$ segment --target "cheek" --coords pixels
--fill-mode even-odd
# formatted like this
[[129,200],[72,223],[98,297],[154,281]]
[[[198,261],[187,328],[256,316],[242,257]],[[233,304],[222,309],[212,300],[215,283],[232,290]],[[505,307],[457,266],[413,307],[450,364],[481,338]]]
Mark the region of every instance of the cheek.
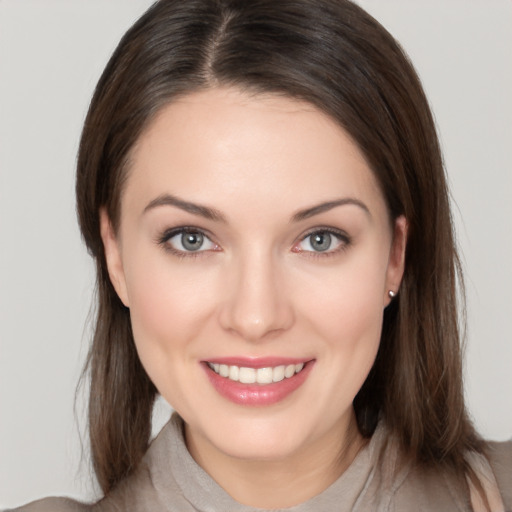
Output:
[[332,376],[332,385],[336,390],[344,389],[343,393],[336,392],[333,400],[339,400],[343,407],[352,402],[367,376],[373,364],[379,347],[383,320],[383,291],[385,284],[386,259],[370,253],[358,257],[345,266],[341,265],[336,272],[330,272],[328,278],[322,279],[323,286],[316,286],[317,293],[311,293],[303,303],[302,310],[309,323],[308,327],[324,341],[321,354],[328,367],[325,373]]
[[156,256],[148,254],[129,265],[127,276],[128,292],[130,296],[130,311],[133,334],[137,351],[141,362],[149,377],[160,393],[172,407],[184,415],[190,415],[194,408],[191,404],[191,397],[201,396],[200,379],[195,378],[198,366],[197,359],[201,357],[200,346],[196,341],[202,337],[202,331],[209,322],[215,307],[215,289],[211,272],[192,272],[190,266],[183,262],[169,262],[166,256]]
[[186,262],[172,261],[166,255],[154,254],[155,251],[140,251],[131,261],[126,262],[125,269],[128,293],[130,300],[130,311],[133,333],[138,353],[147,372],[158,387],[158,373],[169,374],[168,367],[171,363],[184,368],[187,362],[194,354],[194,340],[214,308],[211,272],[193,272]]
[[304,294],[305,300],[304,309],[311,312],[310,317],[319,319],[319,326],[323,325],[328,338],[344,340],[358,339],[358,332],[362,335],[366,332],[375,334],[380,338],[380,328],[382,323],[383,307],[383,292],[386,280],[386,260],[381,251],[368,251],[364,253],[360,253],[351,258],[334,270],[330,269],[324,276],[319,276],[315,285],[310,286],[312,293]]

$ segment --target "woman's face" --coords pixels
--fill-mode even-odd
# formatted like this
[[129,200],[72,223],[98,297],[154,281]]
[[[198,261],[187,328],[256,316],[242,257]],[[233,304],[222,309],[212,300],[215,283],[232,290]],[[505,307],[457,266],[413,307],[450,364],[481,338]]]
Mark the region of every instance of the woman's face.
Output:
[[278,96],[251,95],[231,89],[212,89],[181,98],[164,108],[141,137],[133,151],[127,183],[122,195],[120,228],[114,235],[106,216],[102,214],[102,232],[111,278],[122,301],[130,310],[135,342],[142,364],[159,391],[186,421],[188,441],[200,452],[245,459],[282,460],[312,450],[332,450],[353,419],[352,402],[370,370],[378,349],[384,308],[389,303],[388,290],[398,289],[402,274],[405,233],[405,219],[391,222],[378,184],[358,148],[336,123],[307,103]]

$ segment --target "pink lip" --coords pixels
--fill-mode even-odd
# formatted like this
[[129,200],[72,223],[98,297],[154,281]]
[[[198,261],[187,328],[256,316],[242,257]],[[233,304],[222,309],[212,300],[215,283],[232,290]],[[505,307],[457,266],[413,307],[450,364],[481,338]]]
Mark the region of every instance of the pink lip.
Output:
[[234,358],[221,358],[209,361],[215,363],[249,367],[255,368],[272,367],[281,365],[292,364],[305,363],[304,369],[290,378],[286,378],[279,382],[264,385],[256,384],[245,384],[228,379],[217,374],[209,367],[207,363],[202,364],[206,372],[209,381],[220,395],[234,403],[239,405],[254,406],[268,406],[279,402],[283,400],[300,387],[305,381],[314,365],[314,360],[305,361],[297,359],[269,358],[260,359]]
[[228,357],[208,359],[207,362],[214,363],[229,365],[259,369],[258,368],[274,367],[284,365],[307,363],[311,359],[303,358],[275,357],[238,357]]

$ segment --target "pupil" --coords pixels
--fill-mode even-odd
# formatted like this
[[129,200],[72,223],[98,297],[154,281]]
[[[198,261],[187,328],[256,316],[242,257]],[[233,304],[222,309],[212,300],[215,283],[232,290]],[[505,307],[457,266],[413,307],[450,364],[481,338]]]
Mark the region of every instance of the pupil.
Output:
[[184,233],[182,236],[182,244],[185,249],[189,251],[196,251],[202,247],[203,241],[203,235],[199,233]]
[[325,251],[330,248],[331,242],[331,235],[328,233],[318,233],[311,235],[310,241],[311,245],[315,250],[320,252]]

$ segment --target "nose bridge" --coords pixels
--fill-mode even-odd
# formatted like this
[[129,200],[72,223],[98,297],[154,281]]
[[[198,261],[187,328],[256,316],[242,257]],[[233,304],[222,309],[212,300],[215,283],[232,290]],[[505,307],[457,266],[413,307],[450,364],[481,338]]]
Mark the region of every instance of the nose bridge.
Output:
[[293,308],[285,289],[283,281],[282,269],[271,251],[266,251],[259,247],[254,247],[236,257],[229,280],[229,288],[221,315],[223,327],[237,334],[248,341],[257,341],[265,338],[268,334],[286,330],[293,321]]

